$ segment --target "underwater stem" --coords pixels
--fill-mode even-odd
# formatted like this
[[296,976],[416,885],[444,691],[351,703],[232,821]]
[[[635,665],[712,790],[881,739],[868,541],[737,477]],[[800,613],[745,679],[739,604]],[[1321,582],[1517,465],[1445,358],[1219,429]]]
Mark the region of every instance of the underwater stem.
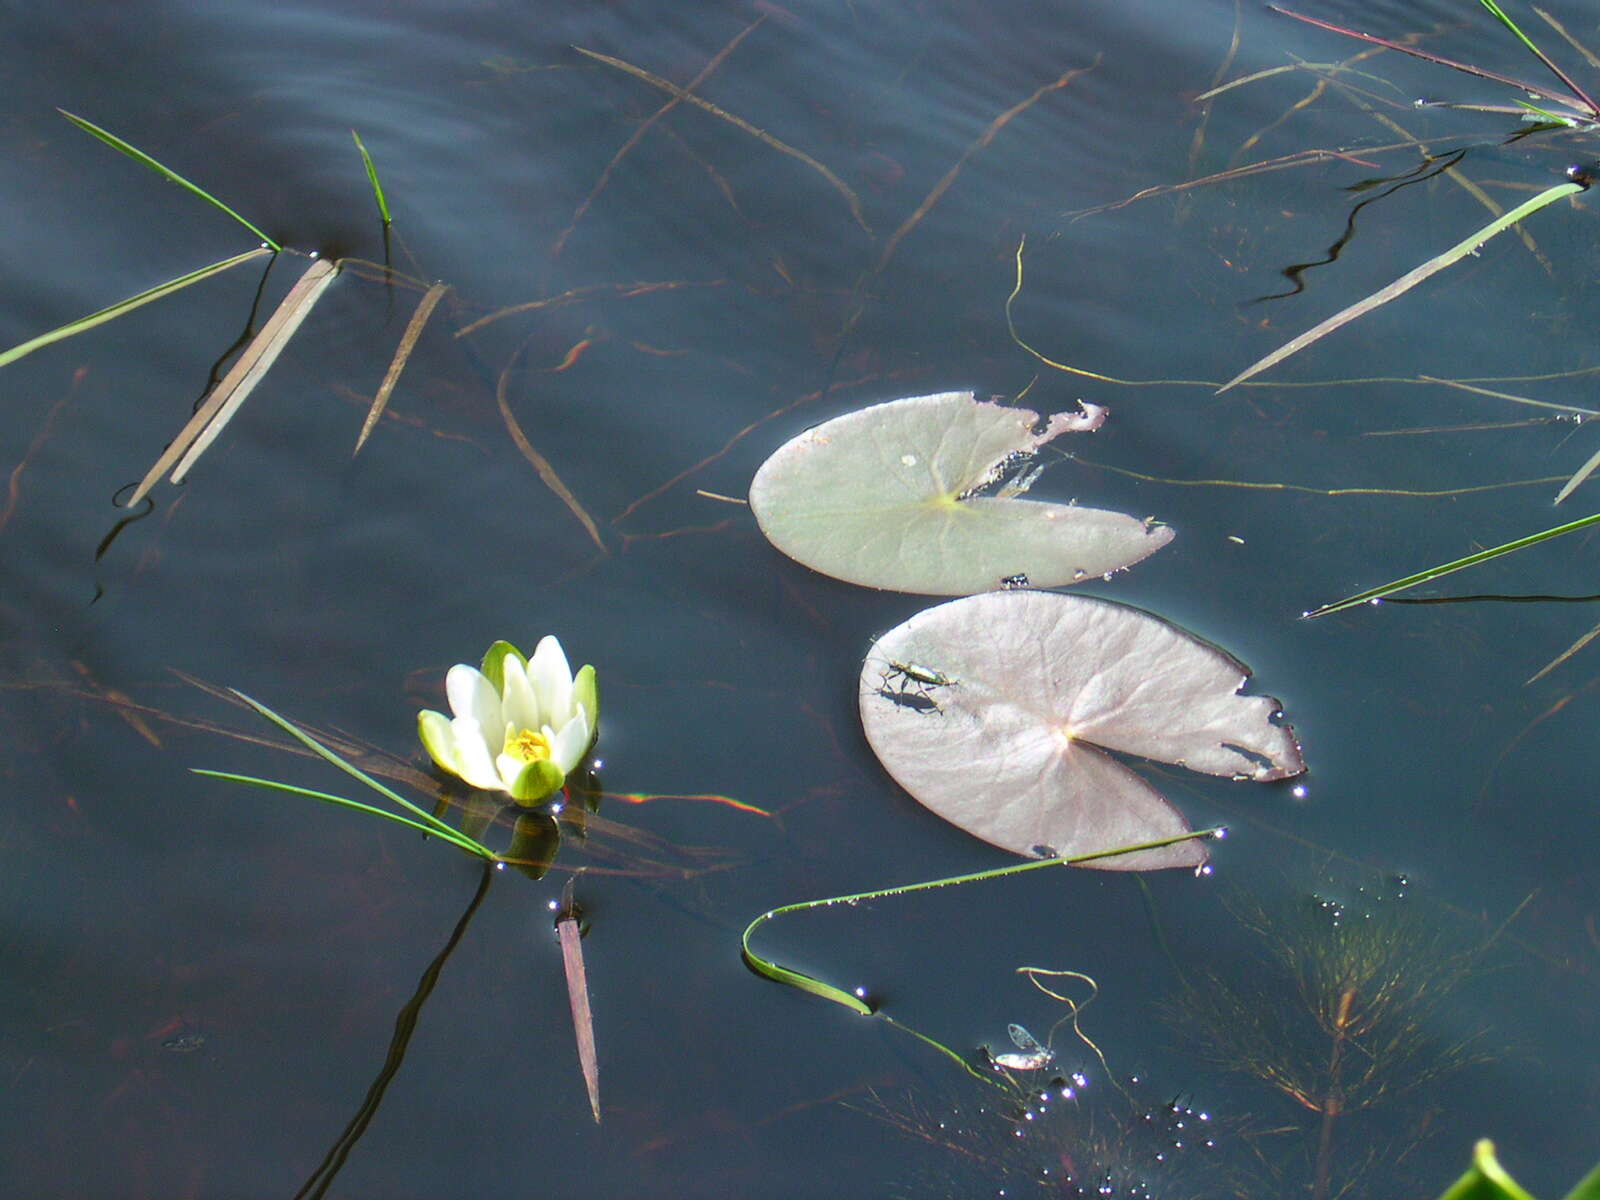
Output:
[[1355,988],[1347,988],[1341,995],[1334,1024],[1333,1041],[1328,1067],[1329,1087],[1321,1107],[1322,1118],[1315,1172],[1313,1200],[1325,1200],[1329,1193],[1334,1125],[1342,1110],[1343,1093],[1340,1084],[1343,1048],[1355,994]]

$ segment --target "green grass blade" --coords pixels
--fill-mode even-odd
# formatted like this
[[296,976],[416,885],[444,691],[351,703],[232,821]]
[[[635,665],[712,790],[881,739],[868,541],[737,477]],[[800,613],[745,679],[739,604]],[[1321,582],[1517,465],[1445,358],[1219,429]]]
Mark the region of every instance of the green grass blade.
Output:
[[87,120],[58,107],[60,113],[79,128],[144,165],[158,174],[211,204],[242,224],[276,252],[282,249],[279,244],[227,205],[187,179],[166,167],[150,156],[117,136]]
[[1400,296],[1433,275],[1476,251],[1487,241],[1533,213],[1558,200],[1584,190],[1587,184],[1569,181],[1549,188],[1507,212],[1447,250],[1413,269],[1378,291],[1347,307],[1252,364],[1218,389],[1216,394],[1221,394],[1280,362],[1368,312]]
[[1557,64],[1546,55],[1516,24],[1500,7],[1494,0],[1480,0],[1481,4],[1505,26],[1554,75],[1587,107],[1592,115],[1600,117],[1600,109],[1592,98]]
[[120,316],[138,307],[233,267],[271,252],[263,248],[258,248],[209,265],[122,300],[108,307],[63,325],[0,353],[0,368],[43,346],[75,335]]
[[1568,1195],[1565,1200],[1600,1200],[1600,1166],[1596,1166]]
[[193,773],[210,778],[215,778],[307,798],[360,811],[398,823],[432,836],[440,836],[461,848],[492,861],[496,856],[483,845],[452,830],[448,831],[452,836],[446,836],[444,831],[370,805],[338,796],[277,781],[230,772],[198,768],[190,768]]
[[352,136],[361,156],[370,182],[383,224],[387,226],[393,222],[373,160],[356,131],[352,129]]
[[742,958],[752,970],[765,977],[839,1004],[861,1015],[874,1015],[877,1009],[860,996],[760,956],[750,946],[751,939],[756,930],[772,918],[792,912],[839,904],[854,904],[862,901],[998,878],[1046,868],[1076,865],[1111,857],[1166,847],[1183,841],[1218,836],[1218,829],[1204,829],[1146,843],[1065,858],[1040,859],[989,870],[847,895],[794,903],[771,910],[759,916],[746,927],[741,938]]
[[289,734],[316,754],[414,815],[442,837],[457,839],[463,836],[446,823],[413,803],[364,772],[263,704],[236,689],[229,689],[232,693],[285,732]]
[[1332,614],[1374,600],[1380,600],[1395,593],[1417,585],[1548,540],[1600,523],[1600,512],[1593,515],[1559,526],[1419,572],[1307,612],[1303,616],[1309,619]]

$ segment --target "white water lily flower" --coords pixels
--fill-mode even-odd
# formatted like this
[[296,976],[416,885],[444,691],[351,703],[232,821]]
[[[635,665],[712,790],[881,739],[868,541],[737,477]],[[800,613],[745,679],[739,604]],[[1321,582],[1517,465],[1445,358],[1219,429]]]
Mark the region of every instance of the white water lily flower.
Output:
[[446,690],[453,717],[428,709],[418,714],[419,736],[437,766],[480,789],[504,791],[521,804],[532,805],[555,793],[592,747],[597,735],[598,701],[594,667],[585,664],[574,676],[558,640],[548,635],[539,642],[531,661],[507,641],[496,642],[485,655],[481,669],[458,663],[447,673]]

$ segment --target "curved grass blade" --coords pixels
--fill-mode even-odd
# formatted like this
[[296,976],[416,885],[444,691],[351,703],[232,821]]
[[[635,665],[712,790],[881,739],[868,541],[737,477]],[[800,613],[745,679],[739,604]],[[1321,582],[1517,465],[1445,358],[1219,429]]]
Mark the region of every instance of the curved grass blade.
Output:
[[361,156],[370,182],[383,224],[388,227],[393,221],[373,160],[356,131],[352,129],[352,136]]
[[750,922],[741,936],[741,952],[746,965],[764,977],[830,1001],[866,1016],[876,1015],[877,1009],[860,994],[846,991],[824,981],[762,957],[751,948],[751,938],[757,929],[771,919],[787,913],[838,904],[845,904],[997,878],[1045,868],[1075,865],[1125,854],[1157,849],[1190,840],[1220,836],[1223,831],[1217,828],[1208,828],[1150,842],[1066,858],[1038,859],[1006,867],[836,897],[793,903],[768,911]]
[[173,279],[49,331],[0,353],[0,368],[43,346],[75,335],[120,316],[138,307],[240,264],[272,252],[265,248],[256,248]]
[[1371,601],[1379,600],[1403,590],[1577,530],[1600,524],[1600,512],[1590,516],[1519,539],[1425,570],[1304,613],[1305,618],[1314,618],[1332,614]]
[[187,179],[166,167],[147,154],[99,126],[66,110],[58,108],[58,112],[78,127],[216,207],[250,230],[274,252],[281,251],[282,247],[257,227],[221,201]]
[[491,861],[497,857],[488,848],[452,829],[426,825],[403,816],[363,803],[316,790],[304,788],[278,781],[212,769],[191,768],[191,772],[206,777],[220,779],[316,800],[357,810],[407,826],[428,835],[439,836],[464,850]]
[[1474,252],[1490,239],[1533,213],[1558,200],[1584,190],[1586,183],[1569,181],[1549,188],[1502,215],[1447,250],[1406,273],[1383,288],[1333,315],[1252,364],[1219,388],[1216,394],[1221,394],[1287,358],[1368,312],[1398,297],[1435,274]]

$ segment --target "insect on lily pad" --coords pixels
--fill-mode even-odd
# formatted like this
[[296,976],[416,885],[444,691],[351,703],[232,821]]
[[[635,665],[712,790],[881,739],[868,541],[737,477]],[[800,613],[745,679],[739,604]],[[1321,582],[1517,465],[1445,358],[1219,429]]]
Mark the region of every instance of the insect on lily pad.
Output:
[[939,595],[964,595],[1010,586],[1055,587],[1109,574],[1142,559],[1172,540],[1172,529],[1149,520],[1104,510],[1020,498],[1039,472],[1027,468],[1035,451],[1067,432],[1092,432],[1105,421],[1106,409],[1094,405],[1044,418],[1030,410],[976,400],[971,392],[953,392],[897,400],[842,415],[802,433],[776,450],[757,472],[750,489],[750,507],[762,531],[778,550],[819,572],[867,587]]
[[[1151,784],[1113,757],[1113,753],[1186,766],[1190,770],[1242,780],[1269,781],[1295,776],[1306,769],[1293,730],[1275,720],[1280,705],[1272,697],[1240,695],[1250,671],[1219,648],[1142,610],[1098,598],[1033,591],[1010,591],[971,596],[931,607],[883,635],[869,650],[860,673],[860,713],[867,740],[891,776],[925,807],[980,838],[1026,857],[1071,857],[1183,835],[1190,824]],[[1208,856],[1204,842],[1195,840],[1087,863],[1097,868],[1132,870],[1201,866]]]

